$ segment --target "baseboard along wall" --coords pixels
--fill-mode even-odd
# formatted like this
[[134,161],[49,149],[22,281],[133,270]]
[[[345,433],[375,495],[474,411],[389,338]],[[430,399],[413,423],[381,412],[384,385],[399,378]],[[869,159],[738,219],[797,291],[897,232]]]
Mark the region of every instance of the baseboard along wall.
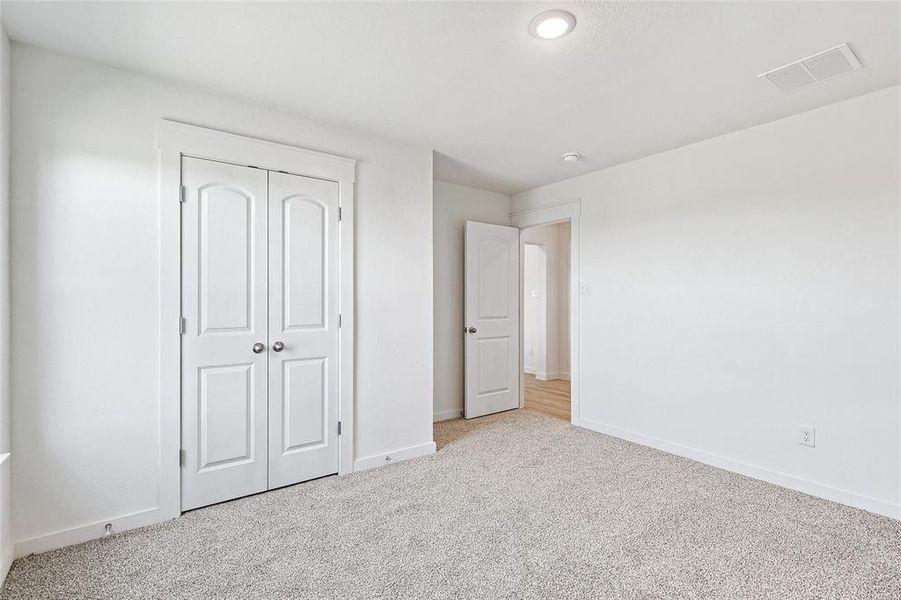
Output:
[[[0,559],[0,573],[6,574],[14,558],[18,558],[32,554],[44,552],[89,541],[133,529],[158,523],[163,521],[159,508],[152,508],[106,519],[84,525],[47,534],[15,542]],[[392,452],[362,458],[354,461],[354,471],[360,471],[432,454],[437,450],[434,441],[423,444],[399,449]]]
[[359,459],[354,462],[354,471],[360,471],[369,469],[432,454],[436,451],[436,445],[434,441],[423,444],[399,449],[394,451],[366,457]]
[[462,417],[463,411],[459,409],[450,410],[440,411],[433,413],[433,422],[438,422],[456,419]]
[[719,468],[820,498],[836,502],[892,518],[901,520],[901,504],[898,504],[833,487],[828,485],[739,461],[677,443],[620,428],[588,419],[573,419],[573,424],[594,431],[629,441]]
[[[44,552],[92,540],[128,530],[161,522],[159,508],[152,508],[98,521],[92,523],[23,540],[14,543],[14,557],[19,558],[31,554]],[[107,525],[111,526],[108,531]]]

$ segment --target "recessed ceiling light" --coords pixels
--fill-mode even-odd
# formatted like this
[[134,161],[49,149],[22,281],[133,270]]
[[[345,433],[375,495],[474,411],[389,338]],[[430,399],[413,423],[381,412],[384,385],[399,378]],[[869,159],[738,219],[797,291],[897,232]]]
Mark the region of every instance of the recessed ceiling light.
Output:
[[576,21],[575,17],[571,13],[561,10],[549,10],[538,15],[530,22],[529,30],[533,36],[543,39],[555,39],[563,36],[570,32],[575,27]]
[[571,162],[578,161],[582,156],[579,152],[569,152],[562,155],[562,159],[567,162]]

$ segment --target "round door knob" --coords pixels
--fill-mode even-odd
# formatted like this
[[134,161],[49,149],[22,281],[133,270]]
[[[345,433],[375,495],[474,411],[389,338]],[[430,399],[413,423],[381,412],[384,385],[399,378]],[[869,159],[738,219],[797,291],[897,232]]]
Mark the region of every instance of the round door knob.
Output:
[[257,354],[262,354],[265,350],[265,346],[263,343],[257,342],[252,347],[252,351]]
[[285,346],[281,341],[277,341],[272,345],[272,349],[276,352],[280,352],[284,350]]
[[477,329],[474,327],[469,327],[468,329],[468,333],[473,334],[477,333]]

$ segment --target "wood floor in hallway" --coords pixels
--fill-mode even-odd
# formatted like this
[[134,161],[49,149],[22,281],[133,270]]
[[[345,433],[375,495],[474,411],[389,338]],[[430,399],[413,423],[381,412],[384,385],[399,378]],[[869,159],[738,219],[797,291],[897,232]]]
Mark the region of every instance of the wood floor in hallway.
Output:
[[525,374],[525,385],[524,404],[523,408],[531,410],[570,422],[571,416],[570,381],[561,379],[549,380],[545,381],[536,379],[535,375]]

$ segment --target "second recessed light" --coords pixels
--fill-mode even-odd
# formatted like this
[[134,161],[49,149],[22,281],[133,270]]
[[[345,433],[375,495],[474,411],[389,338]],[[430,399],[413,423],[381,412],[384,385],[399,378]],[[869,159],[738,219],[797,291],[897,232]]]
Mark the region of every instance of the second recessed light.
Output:
[[569,33],[575,27],[576,21],[575,17],[571,13],[561,10],[550,10],[537,15],[530,23],[529,29],[533,36],[543,39],[557,39]]

